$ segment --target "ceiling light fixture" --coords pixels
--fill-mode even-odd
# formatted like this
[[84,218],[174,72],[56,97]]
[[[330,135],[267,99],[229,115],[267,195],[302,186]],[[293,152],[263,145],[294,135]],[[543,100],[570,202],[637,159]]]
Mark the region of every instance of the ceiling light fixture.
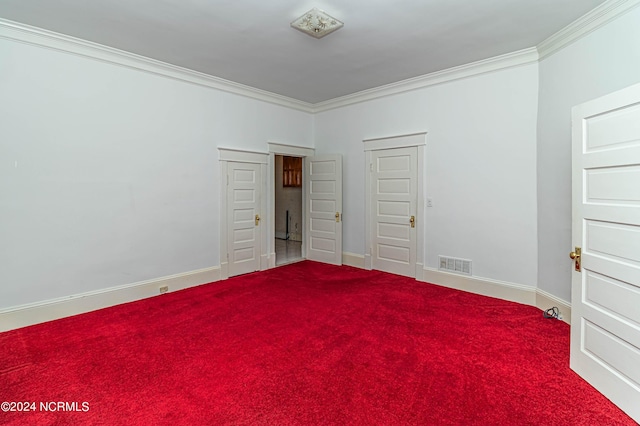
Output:
[[305,33],[315,38],[321,38],[341,28],[344,24],[340,21],[334,18],[322,11],[316,8],[313,8],[291,23],[292,27]]

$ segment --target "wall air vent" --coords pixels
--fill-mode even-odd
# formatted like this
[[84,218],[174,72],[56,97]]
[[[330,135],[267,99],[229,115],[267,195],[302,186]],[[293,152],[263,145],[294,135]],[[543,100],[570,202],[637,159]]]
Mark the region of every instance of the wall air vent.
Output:
[[456,258],[451,257],[439,256],[439,270],[455,273],[467,275],[472,275],[472,262],[471,260]]

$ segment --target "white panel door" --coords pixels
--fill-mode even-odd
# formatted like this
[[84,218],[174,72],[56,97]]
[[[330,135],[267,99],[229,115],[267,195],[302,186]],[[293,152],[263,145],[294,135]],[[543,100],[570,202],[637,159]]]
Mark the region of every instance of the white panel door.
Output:
[[371,245],[372,268],[405,276],[415,277],[416,249],[416,230],[415,226],[417,197],[417,147],[409,147],[372,151],[372,162],[370,166],[371,180]]
[[306,234],[305,239],[307,248],[306,253],[307,259],[338,265],[342,265],[342,159],[340,155],[325,155],[305,158],[306,216]]
[[233,276],[256,271],[260,269],[260,251],[261,243],[260,238],[261,234],[260,229],[261,222],[260,213],[261,165],[254,163],[244,163],[228,162],[227,214],[228,228],[228,264],[229,276]]
[[573,108],[573,245],[581,248],[581,271],[573,271],[572,287],[571,368],[622,409],[635,420],[640,422],[640,84],[581,105]]

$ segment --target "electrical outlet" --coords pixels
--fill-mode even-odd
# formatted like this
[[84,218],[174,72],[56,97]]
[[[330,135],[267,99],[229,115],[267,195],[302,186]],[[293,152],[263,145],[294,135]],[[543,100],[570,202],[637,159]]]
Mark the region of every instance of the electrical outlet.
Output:
[[168,292],[168,286],[161,286],[159,289],[160,294],[163,294]]

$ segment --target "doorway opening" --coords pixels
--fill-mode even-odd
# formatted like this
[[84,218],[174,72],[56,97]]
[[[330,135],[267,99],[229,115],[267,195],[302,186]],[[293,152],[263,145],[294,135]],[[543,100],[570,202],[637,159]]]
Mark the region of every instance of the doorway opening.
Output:
[[303,157],[275,155],[274,168],[275,207],[274,211],[275,221],[275,262],[277,266],[302,260],[303,226],[303,194],[302,169]]

